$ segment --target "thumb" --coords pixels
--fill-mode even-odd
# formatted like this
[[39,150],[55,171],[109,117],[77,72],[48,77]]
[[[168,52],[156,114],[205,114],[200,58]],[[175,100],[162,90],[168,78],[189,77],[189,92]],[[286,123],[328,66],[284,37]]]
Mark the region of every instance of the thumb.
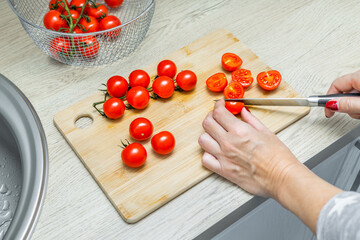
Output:
[[360,114],[360,97],[342,97],[344,98],[333,99],[326,103],[326,108],[332,111],[334,111],[352,114]]

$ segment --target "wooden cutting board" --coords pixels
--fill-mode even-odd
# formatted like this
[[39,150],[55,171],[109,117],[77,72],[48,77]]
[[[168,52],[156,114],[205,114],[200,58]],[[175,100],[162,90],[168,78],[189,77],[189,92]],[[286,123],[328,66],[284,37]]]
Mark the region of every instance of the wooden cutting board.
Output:
[[[260,71],[271,70],[258,57],[227,30],[221,29],[213,32],[206,36],[199,39],[164,58],[173,60],[177,65],[179,70],[192,70],[198,75],[198,82],[195,90],[191,92],[175,92],[171,99],[161,100],[151,100],[146,110],[128,110],[120,120],[109,120],[99,115],[92,107],[92,103],[103,100],[103,95],[99,92],[58,113],[54,118],[55,124],[109,199],[125,221],[132,223],[136,222],[164,204],[212,174],[201,165],[201,157],[203,153],[197,142],[198,138],[203,131],[202,122],[208,112],[213,109],[214,99],[223,97],[223,94],[216,94],[207,90],[205,82],[209,76],[218,72],[224,72],[221,66],[221,57],[223,53],[230,52],[238,54],[243,60],[243,68],[250,69],[255,78]],[[150,141],[146,141],[144,145],[148,152],[148,158],[146,164],[138,169],[132,169],[124,166],[121,160],[121,139],[131,139],[128,130],[130,122],[140,116],[150,119],[154,126],[154,134],[164,130],[172,132],[176,139],[176,146],[172,154],[167,156],[160,156],[152,151]],[[251,112],[275,133],[290,125],[310,111],[308,107],[256,107],[250,108]],[[286,83],[284,78],[278,89],[272,92],[265,92],[255,83],[245,92],[245,97],[299,97],[298,93]],[[84,128],[77,128],[75,123],[80,117],[90,117],[93,121],[90,127]],[[157,61],[144,69],[153,77],[156,73]],[[228,80],[231,81],[231,75],[227,72]],[[105,78],[98,83],[106,82]]]

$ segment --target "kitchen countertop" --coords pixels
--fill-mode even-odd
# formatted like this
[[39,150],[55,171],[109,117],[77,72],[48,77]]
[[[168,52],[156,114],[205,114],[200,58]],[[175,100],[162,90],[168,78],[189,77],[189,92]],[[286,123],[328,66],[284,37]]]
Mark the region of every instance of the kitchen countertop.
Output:
[[[256,1],[185,0],[181,1],[170,0],[157,2],[155,13],[148,33],[144,41],[136,51],[128,57],[108,66],[85,68],[67,66],[52,60],[39,50],[25,32],[16,16],[10,9],[5,0],[1,0],[0,9],[0,72],[16,84],[32,102],[43,124],[46,134],[49,148],[50,164],[47,194],[40,218],[33,235],[33,239],[152,239],[191,239],[199,234],[247,201],[252,197],[233,184],[214,174],[156,211],[136,224],[128,224],[124,222],[67,143],[53,124],[53,116],[59,111],[96,92],[98,87],[114,74],[127,76],[134,69],[140,68],[160,59],[217,28],[226,28],[244,43],[272,68],[279,70],[288,83],[304,96],[315,94],[324,94],[334,79],[344,74],[358,70],[360,65],[360,35],[358,29],[360,6],[357,1],[327,0],[271,1],[264,0]],[[278,134],[279,138],[291,149],[302,163],[358,125],[358,121],[344,115],[338,114],[329,120],[324,117],[323,109],[311,109],[311,113]]]

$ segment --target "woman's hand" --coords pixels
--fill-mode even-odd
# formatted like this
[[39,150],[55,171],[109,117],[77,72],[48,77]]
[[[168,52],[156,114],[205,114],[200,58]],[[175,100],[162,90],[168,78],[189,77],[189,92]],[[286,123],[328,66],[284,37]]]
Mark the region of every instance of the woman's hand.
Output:
[[[326,117],[332,117],[335,112],[339,112],[348,113],[351,118],[360,119],[360,97],[345,97],[343,98],[335,99],[330,101],[326,104],[325,113]],[[360,71],[345,75],[335,80],[330,87],[327,93],[328,94],[346,93],[351,92],[360,92]]]

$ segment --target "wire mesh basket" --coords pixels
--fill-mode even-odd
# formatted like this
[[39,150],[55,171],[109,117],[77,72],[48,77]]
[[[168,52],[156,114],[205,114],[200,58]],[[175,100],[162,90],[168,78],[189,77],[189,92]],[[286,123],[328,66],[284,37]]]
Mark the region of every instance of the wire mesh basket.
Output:
[[[135,50],[144,38],[148,30],[155,8],[155,0],[124,0],[123,4],[117,8],[109,8],[109,15],[114,15],[119,18],[122,24],[112,29],[97,32],[76,34],[53,31],[45,28],[43,22],[44,15],[49,11],[49,0],[7,0],[10,6],[16,14],[25,30],[41,50],[51,57],[63,63],[72,65],[85,66],[93,66],[107,64],[111,63],[128,55]],[[101,0],[96,3],[104,4],[103,0]],[[83,46],[93,46],[91,48],[87,48]],[[86,44],[81,47],[82,42]]]

